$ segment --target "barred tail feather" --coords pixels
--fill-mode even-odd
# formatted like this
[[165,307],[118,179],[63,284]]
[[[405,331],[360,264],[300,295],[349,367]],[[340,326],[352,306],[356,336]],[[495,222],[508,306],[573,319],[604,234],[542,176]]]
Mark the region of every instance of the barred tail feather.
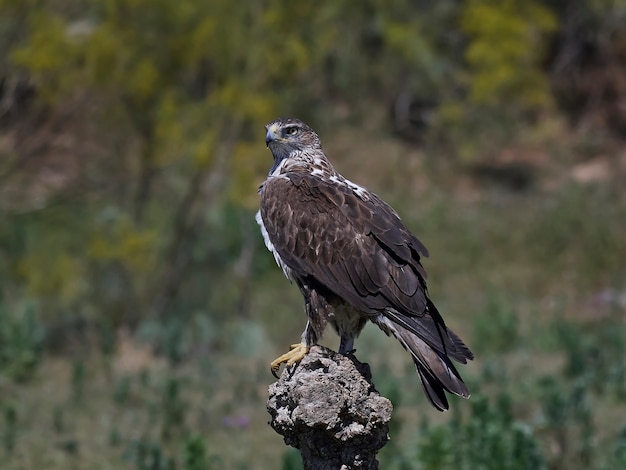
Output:
[[412,356],[418,374],[426,396],[434,407],[441,411],[447,410],[449,407],[445,391],[469,399],[470,392],[456,369],[449,358],[444,354],[434,349],[428,345],[416,335],[380,315],[375,322],[383,331],[394,336]]

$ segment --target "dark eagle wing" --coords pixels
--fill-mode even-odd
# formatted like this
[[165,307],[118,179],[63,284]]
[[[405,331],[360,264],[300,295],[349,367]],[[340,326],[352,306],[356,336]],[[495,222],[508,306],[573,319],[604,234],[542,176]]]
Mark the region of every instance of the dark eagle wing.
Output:
[[366,314],[383,314],[392,321],[414,333],[434,349],[465,363],[469,350],[463,350],[464,344],[445,327],[443,320],[427,296],[425,280],[426,274],[420,262],[420,255],[428,256],[428,252],[421,242],[409,232],[393,209],[373,193],[365,192],[360,196],[348,185],[326,180],[306,173],[290,173],[277,177],[270,177],[265,183],[261,192],[261,216],[271,242],[284,263],[299,277],[312,279]]

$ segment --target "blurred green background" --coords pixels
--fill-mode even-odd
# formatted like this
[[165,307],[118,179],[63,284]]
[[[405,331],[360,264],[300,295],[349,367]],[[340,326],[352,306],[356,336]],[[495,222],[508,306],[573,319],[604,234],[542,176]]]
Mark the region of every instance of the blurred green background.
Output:
[[[461,370],[473,393],[471,400],[453,400],[451,413],[439,414],[427,405],[408,354],[381,332],[368,327],[357,343],[357,358],[371,364],[375,385],[396,405],[389,444],[379,455],[383,469],[626,469],[626,3],[622,0],[328,1],[324,2],[200,0],[0,0],[0,466],[4,469],[301,469],[298,453],[287,448],[269,426],[265,409],[270,361],[298,339],[305,322],[300,293],[286,281],[263,244],[255,219],[258,186],[272,164],[262,125],[278,116],[295,115],[315,127],[333,164],[347,177],[372,189],[393,205],[432,253],[425,263],[431,295],[446,319],[476,352],[476,361]],[[324,344],[338,347],[329,331]]]

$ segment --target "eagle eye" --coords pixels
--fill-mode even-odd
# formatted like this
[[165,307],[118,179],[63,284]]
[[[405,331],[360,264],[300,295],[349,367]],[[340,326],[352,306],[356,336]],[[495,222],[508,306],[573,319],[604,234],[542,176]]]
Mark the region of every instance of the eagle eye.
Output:
[[296,126],[290,126],[285,128],[285,134],[290,136],[294,136],[295,135],[299,132],[299,128]]

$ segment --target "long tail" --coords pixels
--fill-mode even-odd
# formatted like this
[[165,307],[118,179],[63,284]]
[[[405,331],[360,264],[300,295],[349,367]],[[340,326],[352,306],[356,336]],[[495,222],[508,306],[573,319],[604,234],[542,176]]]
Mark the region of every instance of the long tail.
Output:
[[[449,406],[446,396],[445,391],[466,398],[470,398],[470,392],[456,369],[447,355],[434,349],[413,333],[381,315],[374,322],[386,333],[394,336],[412,356],[418,374],[425,393],[432,405],[440,411],[448,410]],[[460,350],[467,350],[467,359],[474,357],[469,350],[455,334],[448,330],[451,339],[456,343]]]

